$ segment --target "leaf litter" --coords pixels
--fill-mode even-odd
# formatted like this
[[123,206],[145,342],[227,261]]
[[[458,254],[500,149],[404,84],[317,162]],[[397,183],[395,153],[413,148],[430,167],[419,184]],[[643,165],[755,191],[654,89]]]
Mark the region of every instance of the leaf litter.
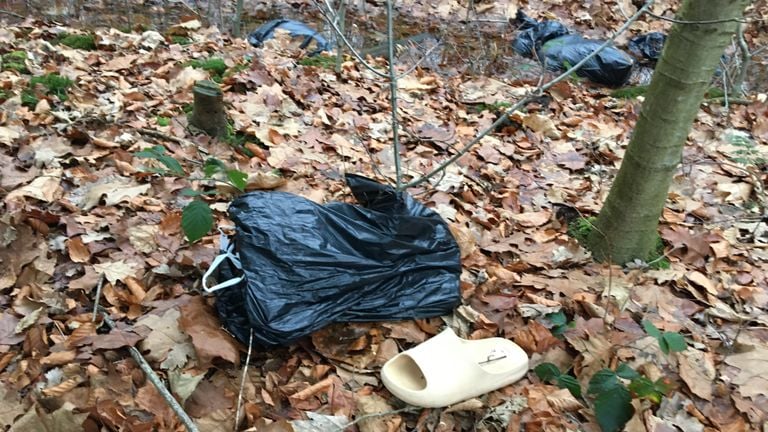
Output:
[[[247,190],[270,189],[294,192],[317,202],[349,199],[342,184],[343,172],[393,176],[387,86],[353,61],[344,61],[339,77],[319,67],[297,65],[297,52],[279,37],[258,51],[192,19],[173,27],[170,34],[191,38],[193,45],[172,44],[157,32],[127,33],[114,29],[96,29],[97,50],[88,52],[48,43],[54,34],[74,29],[31,20],[0,29],[0,39],[12,50],[27,51],[26,66],[36,75],[52,69],[74,81],[67,98],[44,94],[33,107],[21,103],[30,76],[7,70],[0,72],[0,181],[3,211],[0,220],[0,425],[16,430],[144,430],[181,430],[177,419],[124,349],[137,346],[203,430],[231,430],[246,350],[221,328],[210,299],[200,294],[199,279],[219,249],[216,235],[189,246],[181,231],[180,211],[190,199],[179,192],[196,184],[203,155],[215,156],[247,173]],[[717,103],[703,105],[687,143],[681,168],[674,179],[660,229],[670,268],[625,270],[596,264],[568,234],[564,207],[588,217],[596,214],[616,172],[641,105],[639,99],[617,100],[606,90],[569,79],[551,90],[551,100],[511,115],[513,122],[491,135],[430,184],[410,191],[445,217],[463,250],[462,306],[453,316],[406,322],[334,325],[294,346],[254,353],[243,387],[242,427],[249,430],[301,431],[341,429],[367,431],[432,430],[548,430],[598,427],[594,414],[566,390],[540,381],[533,372],[517,383],[446,410],[406,409],[380,385],[378,370],[390,357],[435,335],[447,321],[467,337],[506,336],[524,347],[535,365],[551,361],[586,385],[593,372],[625,362],[653,379],[668,377],[678,382],[660,405],[638,403],[628,427],[642,432],[673,425],[688,430],[759,430],[768,425],[768,314],[764,155],[768,144],[768,113],[759,98],[724,109]],[[499,103],[514,101],[536,86],[538,79],[511,79],[417,68],[399,82],[403,165],[409,176],[428,171],[494,120]],[[215,51],[235,71],[221,80],[234,132],[246,139],[242,148],[190,132],[185,109],[192,101],[190,86],[209,72],[185,64]],[[623,22],[617,11],[570,2],[529,2],[528,12],[607,29]],[[148,162],[132,154],[161,144],[191,176],[165,179],[146,172]],[[419,1],[401,13],[413,19],[457,20],[468,12],[461,2],[441,0],[433,12]],[[642,329],[643,319],[662,331],[683,333],[689,349],[670,356]],[[120,326],[110,332],[91,322],[94,294],[100,275],[105,276],[101,305]],[[475,5],[481,18],[513,18],[516,2]],[[217,222],[227,224],[226,207],[233,190],[207,196]],[[663,21],[640,19],[636,31],[664,30]],[[675,2],[655,2],[654,13],[673,12]],[[765,35],[749,29],[752,45],[766,45]],[[555,323],[555,314],[564,314],[566,326]],[[382,14],[382,7],[369,5],[372,14]],[[161,126],[158,115],[171,119]]]

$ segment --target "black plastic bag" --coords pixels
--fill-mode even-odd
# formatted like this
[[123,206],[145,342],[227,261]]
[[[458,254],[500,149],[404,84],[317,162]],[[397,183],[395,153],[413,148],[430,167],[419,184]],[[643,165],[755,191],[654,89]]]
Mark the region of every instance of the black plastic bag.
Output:
[[276,19],[265,23],[250,33],[247,38],[248,42],[255,47],[261,47],[265,41],[273,38],[276,29],[281,29],[289,32],[292,37],[303,37],[304,40],[300,46],[301,49],[307,49],[312,41],[316,41],[316,48],[310,52],[310,56],[316,55],[324,51],[331,51],[330,45],[325,38],[316,31],[305,24],[299,21],[284,19]]
[[447,225],[439,215],[404,193],[361,176],[348,174],[345,179],[360,206],[339,202],[320,205],[296,195],[282,192],[254,192],[243,195],[232,202],[229,213],[236,226],[232,248],[235,256],[218,264],[220,285],[232,280],[235,284],[215,290],[217,310],[225,327],[243,343],[247,343],[252,328],[255,341],[266,347],[285,345],[335,322],[363,322],[426,318],[449,313],[460,303],[459,280],[461,269],[459,248]]
[[666,39],[666,35],[659,32],[652,32],[640,35],[633,38],[628,42],[627,49],[636,57],[654,62],[658,60],[661,56]]
[[[624,84],[630,77],[634,63],[632,59],[626,53],[609,45],[588,61],[576,71],[577,75],[588,79],[593,82],[610,86],[619,86]],[[586,39],[578,35],[569,35],[553,39],[544,44],[541,50],[544,57],[544,64],[547,69],[555,71],[565,71],[589,55],[602,45],[604,41]]]
[[539,22],[527,16],[522,10],[518,10],[516,16],[516,22],[520,31],[513,42],[513,49],[519,54],[531,58],[537,56],[543,44],[552,39],[570,34],[570,30],[565,26],[559,22],[547,20]]
[[[545,20],[541,22],[534,20],[518,10],[516,20],[521,30],[513,42],[513,47],[516,52],[524,56],[539,59],[548,70],[563,72],[579,62],[596,50],[604,41],[587,39],[575,34],[571,34],[570,30],[559,22]],[[588,79],[596,83],[612,86],[619,86],[623,84],[629,79],[634,64],[632,58],[622,51],[612,46],[608,46],[601,51],[576,71],[577,75]]]

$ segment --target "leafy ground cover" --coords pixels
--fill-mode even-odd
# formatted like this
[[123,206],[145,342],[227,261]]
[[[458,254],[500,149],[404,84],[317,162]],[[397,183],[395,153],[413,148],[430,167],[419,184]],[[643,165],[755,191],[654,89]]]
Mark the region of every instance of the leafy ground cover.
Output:
[[[577,80],[564,81],[467,154],[433,181],[409,190],[448,220],[463,250],[462,305],[450,316],[418,321],[334,325],[291,347],[253,353],[242,385],[244,348],[222,330],[209,298],[201,294],[200,277],[218,251],[218,236],[210,230],[192,244],[183,235],[182,209],[195,200],[207,203],[216,225],[227,226],[226,205],[240,190],[273,189],[299,194],[317,202],[351,199],[342,181],[344,171],[385,179],[393,176],[388,84],[349,59],[340,72],[302,61],[294,45],[279,37],[260,51],[191,20],[173,27],[173,38],[156,33],[124,33],[113,28],[92,30],[96,48],[52,44],[63,29],[45,22],[30,20],[0,28],[0,194],[0,426],[20,431],[43,430],[55,423],[60,430],[182,430],[180,423],[125,350],[138,347],[203,431],[233,430],[238,394],[244,396],[241,427],[259,431],[332,430],[327,422],[363,431],[461,431],[615,430],[648,431],[663,428],[728,431],[763,430],[768,420],[768,303],[765,168],[768,121],[766,95],[755,91],[744,101],[725,108],[720,100],[702,105],[662,217],[663,266],[640,262],[625,268],[594,263],[576,240],[602,205],[641,107],[641,97],[614,97],[612,91]],[[383,388],[376,371],[389,357],[436,334],[447,323],[470,339],[501,335],[516,341],[531,357],[532,371],[518,383],[447,409],[406,408]],[[418,178],[494,121],[499,111],[535,87],[537,80],[504,80],[482,75],[446,74],[418,67],[399,82],[403,166],[407,178]],[[187,128],[194,81],[215,78],[222,83],[233,139],[212,140]],[[620,25],[622,16],[607,5],[590,8],[575,2],[553,9],[562,18],[583,26],[585,13],[606,29]],[[112,331],[92,315],[98,286],[101,305],[118,325]],[[445,19],[467,14],[457,2],[441,2],[437,13]],[[515,11],[504,2],[479,8],[481,16],[506,16]],[[648,18],[636,23],[635,32],[664,28],[669,24]],[[752,47],[768,44],[765,33],[752,28],[747,38]],[[417,20],[430,10],[417,2],[401,11]],[[671,15],[674,4],[659,2],[653,12]],[[758,3],[750,16],[767,15]],[[531,13],[544,12],[546,5],[531,5]]]

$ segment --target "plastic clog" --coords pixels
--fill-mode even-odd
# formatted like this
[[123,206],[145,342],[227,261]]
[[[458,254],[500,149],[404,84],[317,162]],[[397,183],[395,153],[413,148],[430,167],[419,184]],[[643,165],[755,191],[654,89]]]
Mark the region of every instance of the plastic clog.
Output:
[[428,408],[445,407],[489,392],[501,388],[517,381],[527,373],[529,366],[529,360],[525,351],[512,341],[498,337],[475,340],[466,340],[459,337],[449,328],[434,337],[415,347],[397,355],[385,363],[381,371],[382,382],[391,393],[406,403],[416,406]]

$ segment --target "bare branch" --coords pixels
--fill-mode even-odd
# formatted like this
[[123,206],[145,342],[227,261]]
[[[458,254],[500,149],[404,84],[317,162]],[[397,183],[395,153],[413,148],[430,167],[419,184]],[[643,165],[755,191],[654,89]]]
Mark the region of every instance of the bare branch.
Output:
[[235,421],[235,425],[234,429],[235,431],[239,430],[240,420],[240,416],[242,404],[242,398],[244,390],[248,367],[249,365],[252,351],[253,341],[253,329],[251,329],[249,336],[248,350],[245,364],[243,368],[241,382],[238,396],[236,412]]
[[510,108],[490,126],[484,130],[457,153],[443,162],[436,168],[421,177],[402,186],[399,190],[412,187],[418,186],[445,169],[465,154],[484,137],[493,131],[508,119],[509,113],[513,112],[522,107],[534,98],[542,95],[544,92],[569,76],[580,68],[604,49],[611,45],[615,39],[629,28],[631,24],[642,16],[653,4],[655,0],[649,0],[609,38],[594,51],[557,77],[545,84],[539,87],[537,90],[526,96]]
[[393,27],[393,13],[392,0],[387,0],[387,28],[388,48],[390,87],[392,118],[391,118],[393,139],[393,159],[394,157],[396,187],[399,191],[401,187],[402,178],[401,167],[399,137],[397,111],[397,79],[395,69],[394,42]]
[[749,21],[735,18],[729,18],[713,20],[693,21],[680,20],[672,18],[665,17],[651,12],[646,10],[646,14],[650,16],[661,20],[670,22],[678,24],[714,24],[730,22],[746,23]]

